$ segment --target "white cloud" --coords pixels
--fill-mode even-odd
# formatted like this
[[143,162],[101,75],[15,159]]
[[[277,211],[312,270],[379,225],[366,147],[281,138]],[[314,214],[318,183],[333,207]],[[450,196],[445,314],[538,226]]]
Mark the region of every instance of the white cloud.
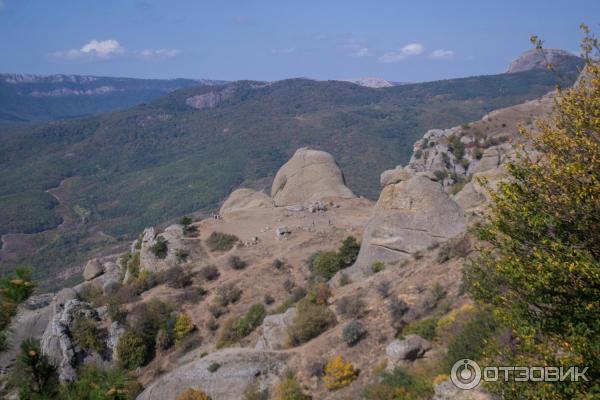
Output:
[[406,45],[399,50],[395,51],[391,51],[384,54],[379,58],[379,62],[389,63],[393,63],[398,62],[407,58],[413,56],[419,55],[423,53],[425,49],[423,45],[419,43],[411,43]]
[[137,53],[138,57],[143,59],[150,60],[162,59],[175,57],[181,53],[181,50],[164,48],[162,49],[145,49]]
[[453,50],[440,49],[436,49],[430,53],[429,57],[433,59],[447,59],[452,58],[455,54]]
[[293,47],[289,47],[291,48],[282,48],[278,49],[274,48],[270,51],[274,54],[290,54],[294,52],[295,52],[296,49]]
[[355,57],[365,57],[370,55],[370,49],[367,43],[363,41],[354,40],[350,39],[352,40],[348,40],[340,45],[341,49],[345,52],[350,56]]
[[84,45],[79,49],[72,49],[64,51],[59,51],[51,54],[57,58],[62,58],[71,60],[84,58],[91,59],[106,59],[125,53],[125,49],[121,46],[117,40],[112,39],[100,41],[94,39]]

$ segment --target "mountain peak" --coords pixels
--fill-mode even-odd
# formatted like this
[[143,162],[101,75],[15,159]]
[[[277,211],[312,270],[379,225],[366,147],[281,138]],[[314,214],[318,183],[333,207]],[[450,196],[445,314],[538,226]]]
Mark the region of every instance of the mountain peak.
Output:
[[545,69],[548,63],[552,64],[555,67],[569,63],[579,63],[583,64],[583,60],[578,56],[576,55],[561,49],[545,49],[541,50],[535,49],[531,49],[524,52],[511,62],[506,72],[509,73],[513,73],[522,72],[535,69]]

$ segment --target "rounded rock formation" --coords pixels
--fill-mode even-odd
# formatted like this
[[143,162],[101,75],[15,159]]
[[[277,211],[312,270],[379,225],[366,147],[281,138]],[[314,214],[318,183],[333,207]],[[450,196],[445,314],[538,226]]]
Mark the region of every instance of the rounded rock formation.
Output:
[[288,162],[282,166],[276,175],[272,187],[271,194],[276,206],[286,206],[311,202],[329,197],[354,198],[356,197],[345,184],[343,175],[332,155],[326,152],[305,148],[299,148]]
[[220,214],[224,215],[228,213],[260,208],[273,208],[273,201],[269,196],[262,192],[258,192],[251,189],[241,188],[232,192],[223,204],[220,210]]

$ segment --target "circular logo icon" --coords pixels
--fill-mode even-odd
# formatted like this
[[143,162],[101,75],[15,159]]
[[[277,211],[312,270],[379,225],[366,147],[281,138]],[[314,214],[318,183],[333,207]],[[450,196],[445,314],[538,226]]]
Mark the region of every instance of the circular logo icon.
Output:
[[459,388],[465,390],[473,389],[480,383],[482,376],[480,367],[475,361],[468,359],[461,359],[454,364],[451,370],[451,380],[454,385]]

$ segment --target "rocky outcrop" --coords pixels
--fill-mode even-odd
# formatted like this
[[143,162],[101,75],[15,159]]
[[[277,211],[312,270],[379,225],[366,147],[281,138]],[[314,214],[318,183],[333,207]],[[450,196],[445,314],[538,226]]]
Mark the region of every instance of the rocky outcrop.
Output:
[[573,63],[577,65],[583,66],[584,62],[583,59],[573,54],[561,49],[544,49],[543,52],[537,49],[531,49],[521,54],[518,58],[511,62],[507,70],[507,73],[514,73],[537,69],[546,69],[549,62],[553,67],[555,70],[560,70],[561,65],[567,63]]
[[0,372],[4,372],[8,368],[13,365],[20,350],[20,346],[22,341],[28,338],[35,338],[40,339],[52,315],[52,311],[51,302],[54,296],[53,294],[44,294],[30,297],[20,308],[18,312],[11,322],[8,328],[8,338],[7,349],[0,353]]
[[390,87],[394,86],[392,83],[382,78],[374,77],[363,77],[361,78],[347,79],[346,82],[350,82],[362,86],[372,88],[379,88]]
[[85,266],[83,273],[83,276],[86,281],[89,281],[104,273],[104,271],[100,262],[98,259],[94,258],[94,259],[89,260]]
[[238,189],[232,192],[223,204],[220,210],[220,214],[223,215],[230,213],[254,209],[261,208],[267,209],[274,206],[273,201],[269,196],[262,192],[258,192],[251,189],[241,188],[243,189]]
[[[380,261],[393,264],[408,259],[412,254],[459,235],[466,229],[466,220],[462,209],[443,189],[440,184],[424,176],[413,175],[409,179],[386,185],[382,191],[373,215],[364,232],[360,251],[357,260],[353,266],[342,272],[352,279],[359,279],[371,274],[371,265],[375,262]],[[339,279],[337,275],[334,283]]]
[[[284,371],[289,353],[268,352],[250,349],[238,348],[228,348],[210,354],[204,357],[181,366],[157,379],[138,396],[137,400],[153,400],[174,399],[188,388],[200,389],[205,392],[214,400],[227,400],[243,398],[243,392],[249,385],[256,382],[261,389],[270,388]],[[218,369],[212,372],[208,369],[212,365],[218,365]]]
[[231,98],[235,90],[235,86],[228,86],[218,91],[211,91],[207,93],[202,94],[190,97],[185,100],[186,104],[189,106],[199,110],[216,107],[223,102]]
[[283,348],[288,337],[288,328],[292,323],[297,314],[295,306],[288,309],[285,313],[266,316],[261,326],[261,335],[258,340],[255,347],[256,350],[278,350]]
[[356,197],[349,188],[345,186],[344,178],[332,155],[326,152],[304,148],[299,148],[288,162],[282,166],[276,175],[271,190],[271,196],[277,206],[285,206],[308,203],[329,197],[352,198]]
[[388,362],[388,368],[392,369],[401,362],[410,362],[423,357],[426,352],[432,347],[430,342],[417,335],[409,335],[402,340],[394,340],[387,346],[386,351]]
[[[183,226],[178,224],[167,227],[161,234],[156,234],[154,228],[146,228],[142,234],[140,252],[140,266],[141,270],[146,270],[150,272],[155,272],[179,265],[180,261],[177,256],[178,250],[187,250],[187,247],[183,240]],[[167,244],[167,255],[163,258],[157,257],[152,250],[153,246],[157,243],[159,236],[166,240]]]
[[56,367],[61,381],[71,381],[77,378],[75,368],[83,357],[82,351],[72,342],[70,331],[77,316],[83,316],[91,318],[96,318],[97,314],[87,303],[83,303],[76,299],[69,299],[64,305],[57,302],[53,303],[53,315],[48,324],[43,334],[41,342],[41,350],[48,358],[50,363]]

